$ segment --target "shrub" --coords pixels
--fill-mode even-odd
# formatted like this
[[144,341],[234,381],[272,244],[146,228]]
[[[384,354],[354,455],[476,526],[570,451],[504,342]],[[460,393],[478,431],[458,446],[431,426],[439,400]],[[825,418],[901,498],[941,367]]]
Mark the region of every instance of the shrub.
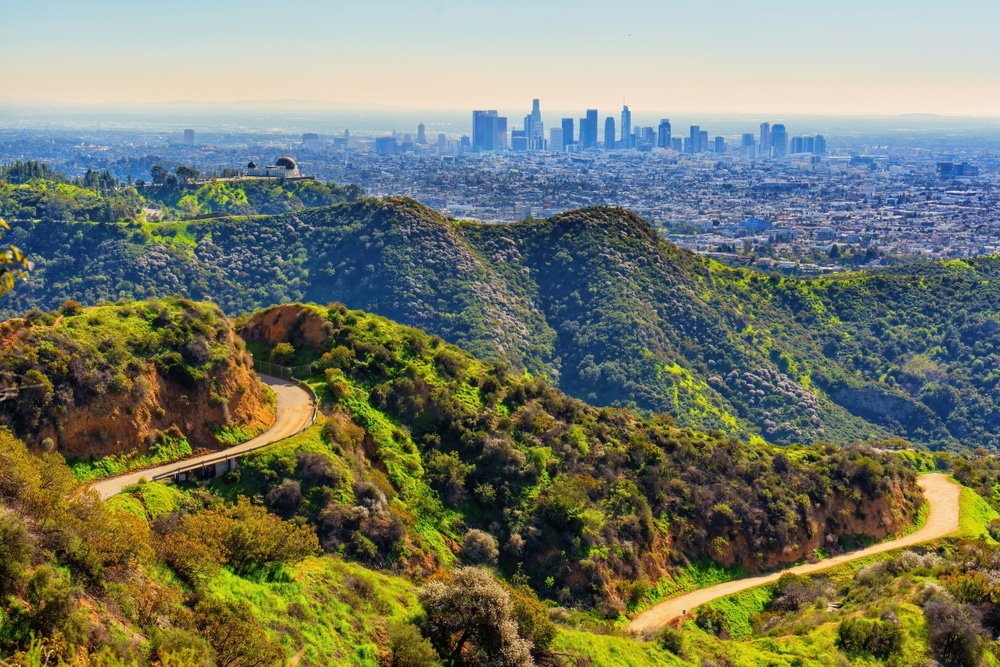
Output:
[[296,351],[294,347],[289,342],[280,342],[272,350],[270,354],[270,361],[276,364],[288,364],[292,359]]
[[696,621],[696,625],[707,632],[714,634],[723,638],[728,638],[729,634],[729,627],[728,620],[722,612],[711,606],[706,606],[697,613]]
[[984,639],[980,613],[974,608],[939,595],[927,600],[923,609],[929,632],[929,641],[932,652],[945,664],[963,667],[973,667],[978,664],[984,649]]
[[291,479],[285,479],[277,486],[269,490],[265,497],[269,509],[273,511],[283,518],[288,519],[296,514],[304,499],[299,482]]
[[389,667],[435,667],[441,664],[437,654],[429,640],[422,637],[418,629],[414,626],[406,623],[396,622],[390,622],[387,626],[387,641],[388,663]]
[[656,633],[655,638],[656,643],[663,649],[679,657],[684,657],[685,653],[684,648],[684,637],[682,631],[672,627],[666,626]]
[[864,652],[883,659],[900,652],[902,648],[903,634],[898,622],[861,618],[851,618],[843,620],[838,629],[838,643],[841,649],[848,653],[856,654]]
[[496,539],[490,534],[478,529],[470,529],[465,535],[461,552],[462,559],[473,565],[492,565],[496,563],[498,555],[498,548]]
[[33,542],[23,521],[17,516],[0,509],[0,600],[4,599],[7,595],[17,593],[23,585],[25,569],[29,563],[34,550]]
[[195,626],[200,634],[205,638],[216,652],[216,663],[233,667],[264,667],[281,664],[284,660],[284,653],[280,646],[267,639],[263,628],[254,618],[250,606],[245,602],[229,602],[217,600],[203,600],[195,607],[194,614]]
[[65,300],[60,307],[60,313],[66,316],[72,316],[80,314],[83,309],[82,305],[78,301],[72,300]]
[[302,482],[311,487],[325,486],[331,488],[337,487],[344,480],[341,471],[334,467],[330,460],[325,454],[300,451],[297,458],[296,471]]

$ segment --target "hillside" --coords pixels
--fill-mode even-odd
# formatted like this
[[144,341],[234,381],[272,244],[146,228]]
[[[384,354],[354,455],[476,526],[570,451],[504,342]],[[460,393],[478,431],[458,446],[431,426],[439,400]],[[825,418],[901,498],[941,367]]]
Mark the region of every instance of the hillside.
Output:
[[[503,568],[511,575],[520,571],[538,592],[561,600],[615,609],[629,596],[621,586],[627,581],[653,583],[687,560],[709,557],[730,566],[758,570],[810,556],[815,550],[840,550],[859,534],[883,537],[906,525],[916,508],[913,477],[891,456],[875,455],[865,448],[807,447],[788,452],[677,428],[668,417],[645,418],[626,410],[592,407],[570,398],[537,379],[511,374],[503,364],[490,365],[421,332],[343,307],[290,306],[275,307],[254,315],[240,330],[250,345],[291,342],[302,360],[313,358],[324,379],[321,387],[339,408],[327,423],[336,432],[351,433],[350,421],[365,428],[355,434],[355,456],[365,456],[380,473],[373,480],[382,492],[410,507],[423,507],[425,526],[434,518],[445,535],[458,540],[457,524],[489,531],[505,555]],[[238,490],[248,496],[280,494],[295,463],[262,455],[265,471],[249,464],[241,473]],[[430,546],[439,540],[424,533],[387,542],[375,538],[369,557],[380,563],[391,562],[404,552],[412,559],[449,560]],[[317,525],[323,543],[355,553],[355,539],[338,518],[335,530],[325,537],[323,516],[330,513],[302,486],[297,504],[284,509]]]
[[69,221],[85,222],[89,221],[114,222],[125,220],[176,220],[223,215],[276,214],[356,200],[363,196],[363,191],[355,185],[342,186],[310,180],[300,181],[269,179],[208,179],[180,165],[181,174],[187,169],[193,181],[189,183],[166,171],[155,156],[148,156],[150,166],[159,166],[166,175],[164,182],[135,183],[118,181],[111,173],[88,170],[84,176],[72,180],[38,162],[18,162],[0,166],[0,217],[9,220],[52,222]]
[[[294,346],[292,362],[314,361],[317,375],[310,380],[323,400],[323,414],[312,429],[244,458],[240,468],[204,486],[140,484],[105,504],[75,481],[59,453],[31,452],[3,428],[0,437],[0,654],[30,665],[85,659],[97,664],[189,664],[276,665],[293,658],[303,665],[389,665],[400,652],[421,654],[429,667],[447,653],[440,599],[450,580],[477,581],[508,618],[499,646],[519,646],[503,665],[562,664],[559,654],[587,655],[586,641],[568,650],[560,636],[629,644],[656,663],[674,660],[662,646],[585,633],[646,600],[684,583],[682,575],[713,559],[729,566],[729,575],[842,550],[904,529],[914,521],[919,505],[913,474],[902,457],[865,447],[810,446],[781,449],[678,428],[667,416],[648,418],[629,410],[591,407],[502,364],[485,362],[426,333],[341,306],[286,305],[263,311],[241,323],[240,331],[259,355],[283,342]],[[106,334],[104,316],[147,319],[167,312],[174,325],[212,321],[219,335],[228,330],[214,306],[181,302],[121,304],[65,317],[96,338]],[[486,665],[477,656],[487,638],[477,634],[461,664]],[[113,374],[116,355],[94,356],[96,372]],[[704,638],[698,656],[729,649],[718,638]]]
[[[105,299],[179,293],[194,299],[210,298],[230,314],[290,301],[340,302],[422,328],[483,357],[550,377],[569,394],[597,405],[620,405],[671,413],[680,424],[745,436],[748,432],[775,443],[829,441],[839,444],[894,435],[935,448],[996,448],[1000,409],[995,390],[998,323],[994,305],[1000,296],[999,262],[990,258],[806,280],[728,269],[663,242],[644,221],[620,209],[594,208],[503,226],[449,221],[417,203],[403,199],[367,200],[281,215],[168,223],[27,223],[14,225],[9,241],[30,250],[37,268],[7,303],[10,315],[37,306],[50,310],[69,297],[89,304]],[[78,252],[84,238],[89,251]]]
[[0,419],[32,447],[82,461],[108,457],[122,465],[129,457],[159,459],[190,453],[193,448],[217,449],[237,438],[247,438],[267,428],[275,415],[267,392],[254,375],[242,343],[218,308],[177,298],[83,308],[71,301],[54,313],[29,312],[26,318],[0,322],[0,376],[12,392]]

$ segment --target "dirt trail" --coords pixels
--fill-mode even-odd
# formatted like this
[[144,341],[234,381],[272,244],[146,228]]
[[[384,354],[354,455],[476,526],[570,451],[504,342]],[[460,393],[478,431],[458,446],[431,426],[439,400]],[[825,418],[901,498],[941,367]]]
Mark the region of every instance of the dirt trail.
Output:
[[804,564],[766,575],[737,580],[701,589],[667,600],[644,611],[631,621],[627,627],[628,631],[635,634],[644,634],[657,630],[684,613],[712,600],[776,581],[783,573],[806,574],[827,569],[868,556],[941,538],[957,531],[959,526],[959,503],[960,487],[942,473],[920,475],[918,482],[929,505],[929,514],[926,524],[918,530],[901,538],[877,544],[861,550],[841,555],[815,563]]
[[[314,409],[312,399],[309,393],[290,381],[259,374],[260,379],[274,390],[277,396],[276,416],[275,421],[269,430],[244,443],[224,450],[228,454],[241,454],[260,448],[300,432],[311,423]],[[175,462],[130,473],[96,482],[92,485],[104,499],[114,496],[127,486],[137,483],[142,478],[151,479],[155,476],[169,471],[175,468],[179,462]],[[209,454],[184,460],[185,466],[217,458],[221,452],[213,452]]]

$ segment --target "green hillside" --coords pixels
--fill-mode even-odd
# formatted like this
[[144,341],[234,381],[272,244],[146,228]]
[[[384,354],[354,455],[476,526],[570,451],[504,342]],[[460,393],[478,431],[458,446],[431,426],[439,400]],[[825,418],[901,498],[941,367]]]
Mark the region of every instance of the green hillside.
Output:
[[1000,405],[997,401],[998,260],[989,258],[807,280],[733,270],[664,243],[644,221],[625,211],[598,207],[506,226],[449,221],[411,200],[365,200],[273,216],[159,223],[28,222],[14,224],[9,240],[30,251],[37,268],[7,302],[8,315],[36,306],[50,310],[69,297],[86,303],[175,293],[216,302],[230,315],[292,301],[340,302],[424,329],[489,360],[550,377],[562,390],[591,403],[669,412],[680,424],[745,436],[748,432],[774,443],[829,441],[839,444],[894,435],[935,448],[997,448]]
[[[310,430],[243,458],[240,468],[208,484],[173,487],[144,483],[105,503],[79,485],[58,453],[31,452],[6,430],[0,432],[0,653],[20,664],[188,664],[275,665],[294,658],[301,664],[392,664],[394,654],[422,655],[426,666],[449,654],[451,594],[450,577],[473,586],[509,618],[490,622],[499,635],[476,634],[456,664],[477,665],[495,640],[509,653],[504,665],[561,664],[560,632],[579,633],[608,624],[681,577],[682,570],[716,559],[733,574],[838,550],[906,528],[918,512],[913,473],[898,456],[862,447],[811,446],[781,449],[680,429],[666,416],[647,418],[625,409],[593,408],[500,363],[485,362],[424,332],[338,306],[288,306],[263,311],[240,324],[257,355],[280,342],[293,344],[293,361],[315,360],[313,383],[323,402],[321,418]],[[140,329],[147,314],[171,315],[176,325],[196,326],[198,313],[224,324],[212,306],[177,302],[158,309],[155,303],[122,304],[112,311],[84,310],[79,338],[101,339],[109,314]],[[662,647],[618,638],[657,660],[672,660]],[[113,369],[119,355],[93,356],[97,373]],[[709,637],[706,652],[721,645]]]
[[215,306],[176,298],[84,308],[75,302],[67,302],[56,312],[31,311],[26,318],[0,322],[0,381],[5,392],[0,422],[36,449],[59,453],[75,461],[74,471],[82,477],[100,476],[191,454],[193,448],[219,448],[236,433],[247,439],[267,428],[274,418],[273,398],[253,373],[249,357],[225,316]]

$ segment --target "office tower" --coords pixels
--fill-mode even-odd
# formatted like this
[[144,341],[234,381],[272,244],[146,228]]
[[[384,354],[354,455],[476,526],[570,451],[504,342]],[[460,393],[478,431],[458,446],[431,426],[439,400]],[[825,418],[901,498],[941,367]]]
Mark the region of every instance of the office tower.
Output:
[[562,128],[563,147],[568,146],[574,143],[574,122],[573,118],[563,118],[561,122]]
[[581,119],[580,136],[581,149],[596,149],[598,146],[598,109],[587,109],[585,118]]
[[765,150],[771,146],[771,132],[769,123],[765,122],[760,124],[759,146]]
[[782,157],[787,154],[788,144],[786,130],[784,124],[775,124],[771,129],[771,145],[774,157]]
[[544,127],[540,113],[540,103],[539,99],[534,99],[532,103],[532,110],[530,114],[525,117],[525,133],[528,140],[529,148],[537,150],[544,148]]
[[447,147],[447,142],[446,135],[440,132],[437,139],[438,151],[439,154],[445,154]]
[[194,145],[194,130],[190,129],[185,129],[183,133],[183,143],[186,145]]
[[515,151],[527,151],[529,146],[527,134],[525,130],[512,130],[510,140],[511,149]]
[[814,153],[818,155],[825,155],[827,151],[827,145],[825,137],[822,135],[816,135],[815,139],[814,148]]
[[671,140],[671,147],[674,151],[679,153],[683,151],[683,142],[681,137],[672,137]]
[[416,143],[420,145],[426,145],[427,143],[425,131],[425,125],[422,123],[418,124],[417,133]]
[[755,145],[755,139],[753,133],[743,133],[741,139],[741,147],[746,148],[751,147]]
[[375,139],[375,150],[378,155],[391,155],[397,153],[397,141],[395,137],[390,136],[388,137],[379,137]]
[[507,118],[498,116],[497,110],[474,110],[473,115],[473,123],[472,150],[477,151],[506,149],[508,145],[507,136]]
[[698,134],[698,142],[696,152],[703,153],[708,151],[708,134],[706,130],[701,130]]
[[802,152],[811,154],[815,154],[815,137],[808,136],[802,138]]
[[696,125],[691,125],[689,132],[688,143],[685,149],[685,152],[692,154],[698,153],[700,129],[700,127]]
[[302,144],[304,148],[311,150],[319,150],[322,146],[318,133],[302,133]]
[[805,152],[804,149],[804,144],[803,137],[792,137],[789,143],[790,149],[790,154],[796,154]]
[[726,150],[724,137],[720,136],[716,136],[714,139],[714,152],[718,155],[725,154]]
[[496,120],[499,114],[494,110],[473,110],[472,147],[472,151],[491,150],[495,149],[496,125]]
[[661,119],[657,129],[657,147],[664,148],[671,148],[672,144],[671,127],[669,119]]
[[621,126],[622,148],[630,148],[634,146],[633,141],[631,125],[631,113],[627,105],[624,105],[621,113]]
[[560,128],[550,128],[549,142],[548,146],[549,150],[559,152],[566,150],[565,149],[563,128],[559,127]]
[[605,150],[613,150],[616,146],[616,135],[615,118],[610,116],[606,118],[604,130],[604,146]]

